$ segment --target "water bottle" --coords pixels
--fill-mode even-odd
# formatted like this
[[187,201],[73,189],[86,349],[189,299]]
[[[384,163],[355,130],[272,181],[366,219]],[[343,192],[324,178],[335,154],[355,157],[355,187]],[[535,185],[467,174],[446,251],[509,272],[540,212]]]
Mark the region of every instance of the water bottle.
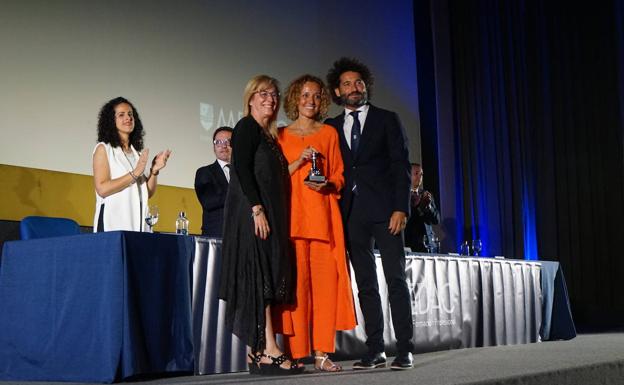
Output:
[[189,220],[187,219],[184,211],[183,211],[181,212],[180,212],[178,217],[176,220],[176,234],[184,235],[188,235],[189,224]]

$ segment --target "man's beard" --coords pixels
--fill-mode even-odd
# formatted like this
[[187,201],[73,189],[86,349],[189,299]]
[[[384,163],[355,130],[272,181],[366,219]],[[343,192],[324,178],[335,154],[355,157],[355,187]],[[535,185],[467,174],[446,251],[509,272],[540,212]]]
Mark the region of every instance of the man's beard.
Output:
[[[349,94],[345,95],[341,95],[340,99],[341,99],[342,104],[345,106],[355,107],[359,107],[365,105],[368,101],[368,95],[366,91],[362,92],[354,91]],[[358,99],[350,99],[349,96],[354,94],[358,94],[362,97]]]

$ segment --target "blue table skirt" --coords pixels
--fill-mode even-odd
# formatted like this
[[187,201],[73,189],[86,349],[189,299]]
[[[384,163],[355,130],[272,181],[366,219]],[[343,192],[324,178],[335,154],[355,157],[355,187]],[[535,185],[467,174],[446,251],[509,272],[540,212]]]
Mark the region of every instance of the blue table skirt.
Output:
[[191,322],[191,297],[190,271],[194,248],[193,238],[180,236],[126,232],[110,232],[4,243],[0,266],[0,380],[37,380],[111,382],[139,374],[194,370]]

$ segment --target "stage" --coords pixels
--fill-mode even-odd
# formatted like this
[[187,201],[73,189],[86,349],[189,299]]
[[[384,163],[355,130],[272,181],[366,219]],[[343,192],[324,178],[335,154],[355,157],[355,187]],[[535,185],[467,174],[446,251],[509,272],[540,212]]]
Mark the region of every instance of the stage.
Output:
[[[339,384],[343,385],[382,384],[416,384],[439,385],[453,384],[550,385],[562,384],[569,385],[618,384],[624,383],[624,332],[599,334],[582,334],[569,341],[555,341],[539,343],[441,351],[416,355],[414,369],[405,371],[392,371],[388,368],[369,371],[357,371],[351,370],[352,361],[341,362],[346,371],[338,374],[317,373],[309,369],[303,374],[296,376],[274,377],[251,376],[247,372],[196,376],[184,376],[153,379],[135,379],[132,384],[178,384],[182,385],[255,383],[278,384]],[[1,384],[78,384],[63,382],[7,382]]]

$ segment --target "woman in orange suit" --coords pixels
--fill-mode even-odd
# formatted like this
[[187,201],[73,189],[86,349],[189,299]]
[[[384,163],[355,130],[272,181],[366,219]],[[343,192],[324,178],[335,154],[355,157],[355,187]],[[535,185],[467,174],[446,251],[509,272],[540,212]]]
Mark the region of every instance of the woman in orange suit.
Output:
[[[337,131],[332,127],[319,122],[326,116],[330,102],[330,97],[321,79],[310,75],[303,75],[292,82],[286,90],[284,110],[293,123],[279,132],[278,140],[288,162],[292,188],[291,197],[290,236],[295,246],[297,271],[296,304],[279,307],[276,323],[286,337],[288,349],[294,359],[308,357],[313,350],[316,370],[333,372],[342,371],[341,367],[330,360],[327,354],[335,351],[335,331],[353,329],[356,325],[356,320],[345,249],[342,221],[338,203],[340,192],[344,185],[343,166]],[[307,181],[311,166],[312,153],[316,153],[317,165],[326,179],[325,183]]]

